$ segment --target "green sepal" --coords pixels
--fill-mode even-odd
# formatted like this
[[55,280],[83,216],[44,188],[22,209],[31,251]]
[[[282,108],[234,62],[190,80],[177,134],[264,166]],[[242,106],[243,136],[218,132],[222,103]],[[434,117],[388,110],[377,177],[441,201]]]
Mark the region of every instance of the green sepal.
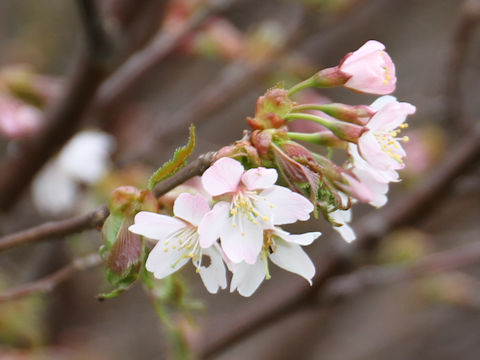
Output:
[[186,165],[186,161],[193,152],[195,147],[196,142],[195,127],[192,125],[190,125],[189,132],[189,138],[188,143],[184,146],[177,149],[174,154],[173,158],[165,163],[156,171],[154,173],[149,180],[148,188],[152,191],[156,185],[160,182],[166,179],[174,174]]

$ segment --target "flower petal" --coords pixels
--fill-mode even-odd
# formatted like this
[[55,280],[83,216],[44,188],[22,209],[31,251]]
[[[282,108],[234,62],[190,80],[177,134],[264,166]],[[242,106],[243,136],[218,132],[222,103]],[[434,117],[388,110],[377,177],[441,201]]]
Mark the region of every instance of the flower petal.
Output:
[[210,211],[210,207],[208,202],[202,195],[198,194],[194,195],[188,193],[184,193],[179,195],[175,201],[173,211],[176,217],[180,218],[187,221],[193,225],[198,226],[205,215]]
[[236,290],[244,297],[248,297],[252,295],[260,285],[263,281],[266,275],[265,272],[264,261],[258,258],[258,261],[252,265],[241,263],[236,265],[233,274],[230,287],[230,291],[232,292]]
[[303,277],[311,284],[311,280],[315,273],[315,267],[311,260],[299,245],[295,244],[291,244],[284,241],[278,241],[276,250],[270,255],[270,259],[278,266],[288,271],[299,275]]
[[155,246],[148,256],[145,266],[147,270],[153,273],[156,278],[161,279],[166,277],[170,275],[178,270],[186,264],[190,259],[189,257],[184,257],[184,250],[174,249],[169,248],[166,252],[164,244],[159,242]]
[[210,195],[215,196],[236,191],[240,182],[242,174],[244,173],[244,169],[240,162],[230,158],[225,157],[218,160],[209,168],[204,173],[202,176],[202,184],[205,189]]
[[274,185],[278,178],[278,172],[274,169],[268,169],[261,167],[257,168],[251,169],[245,172],[242,176],[242,182],[246,187],[246,188],[250,190],[263,189],[268,188]]
[[309,245],[316,239],[320,236],[321,236],[321,232],[307,232],[309,233],[297,234],[289,234],[286,236],[281,236],[281,238],[287,242],[296,244],[304,246]]
[[343,224],[342,226],[334,226],[333,229],[338,232],[347,243],[350,243],[356,239],[356,235],[351,227],[347,224]]
[[224,265],[223,260],[220,254],[214,247],[204,250],[203,254],[210,258],[210,264],[208,267],[200,266],[199,270],[201,278],[207,290],[211,293],[217,293],[219,288],[225,289],[227,285],[225,266]]
[[293,223],[299,220],[304,221],[309,219],[310,215],[314,208],[311,202],[300,194],[296,193],[285,187],[275,185],[271,188],[262,191],[259,195],[265,201],[260,201],[256,204],[262,214],[266,216],[272,216],[274,225],[279,225]]
[[239,215],[237,224],[234,227],[231,218],[222,224],[222,228],[220,230],[220,236],[222,247],[228,257],[232,262],[237,263],[244,261],[250,264],[254,264],[256,261],[263,245],[263,228],[259,223],[255,224],[243,215]]
[[129,231],[156,240],[163,240],[176,231],[186,226],[186,224],[182,221],[173,217],[158,214],[150,212],[142,211],[135,216],[135,223],[129,227]]
[[198,227],[199,241],[201,248],[207,248],[212,246],[219,237],[222,224],[226,224],[229,220],[229,214],[230,204],[226,202],[219,202],[214,206],[212,210],[207,213],[203,218]]

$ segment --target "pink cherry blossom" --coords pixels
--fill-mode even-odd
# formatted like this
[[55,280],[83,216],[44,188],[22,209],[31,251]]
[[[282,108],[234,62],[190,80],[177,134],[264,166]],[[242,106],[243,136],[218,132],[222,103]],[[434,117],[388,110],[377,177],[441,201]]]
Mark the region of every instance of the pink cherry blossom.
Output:
[[[185,193],[178,196],[173,209],[175,217],[142,211],[135,216],[135,223],[128,228],[132,232],[158,241],[148,257],[145,265],[147,270],[153,273],[155,277],[161,279],[170,275],[178,270],[191,260],[200,275],[205,286],[210,293],[216,293],[218,289],[226,287],[226,279],[225,268],[221,254],[215,245],[208,248],[202,248],[199,244],[199,238],[198,227],[204,215],[211,211],[207,200],[201,194],[193,195]],[[208,266],[202,264],[205,256],[210,258]]]
[[[403,158],[406,154],[399,141],[408,141],[408,137],[398,137],[403,128],[408,126],[404,123],[407,116],[416,112],[416,107],[408,103],[398,102],[393,96],[385,96],[376,100],[371,106],[378,110],[366,126],[369,131],[362,134],[358,141],[359,151],[362,156],[370,165],[376,169],[389,171],[402,169],[404,167]],[[391,173],[393,178],[395,176]]]
[[339,66],[340,71],[350,76],[348,80],[344,85],[345,87],[362,92],[382,95],[392,93],[395,89],[396,83],[395,66],[388,54],[384,51],[385,47],[382,43],[374,40],[370,40],[357,50],[349,54],[344,58]]
[[301,220],[307,220],[313,210],[313,205],[304,197],[284,187],[275,185],[278,175],[275,169],[268,169],[261,167],[245,171],[242,165],[237,161],[230,158],[221,158],[216,162],[203,174],[202,179],[203,186],[207,192],[219,200],[214,207],[203,219],[199,227],[199,232],[201,236],[200,243],[201,247],[210,247],[219,237],[224,252],[233,263],[247,262],[249,264],[255,264],[262,248],[264,228],[274,225],[288,224]]
[[0,97],[0,133],[9,139],[29,136],[35,132],[40,127],[42,115],[39,110],[31,106],[9,97]]
[[251,296],[260,285],[265,278],[269,278],[268,270],[268,259],[276,265],[288,271],[299,275],[303,277],[311,284],[311,280],[315,273],[315,268],[312,262],[301,246],[309,245],[322,234],[319,232],[312,232],[301,234],[291,234],[276,227],[265,231],[265,240],[263,246],[262,256],[258,258],[254,264],[249,264],[244,262],[236,264],[232,267],[233,276],[231,281],[230,292],[237,290],[242,296]]
[[393,170],[388,171],[374,168],[360,156],[357,145],[349,143],[348,146],[348,152],[352,161],[352,171],[363,184],[368,187],[372,195],[372,199],[369,204],[376,207],[382,207],[387,201],[388,183],[392,181],[398,181],[398,173]]

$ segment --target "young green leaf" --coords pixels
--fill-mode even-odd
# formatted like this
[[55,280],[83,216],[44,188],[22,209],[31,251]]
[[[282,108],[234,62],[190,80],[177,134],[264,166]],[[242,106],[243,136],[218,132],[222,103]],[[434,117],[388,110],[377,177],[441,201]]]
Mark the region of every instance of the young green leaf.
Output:
[[188,143],[184,146],[177,149],[174,154],[173,158],[162,165],[152,176],[149,181],[149,189],[153,190],[156,185],[160,182],[171,176],[186,165],[186,162],[189,156],[193,153],[195,146],[196,141],[195,128],[192,124],[189,129],[189,139]]

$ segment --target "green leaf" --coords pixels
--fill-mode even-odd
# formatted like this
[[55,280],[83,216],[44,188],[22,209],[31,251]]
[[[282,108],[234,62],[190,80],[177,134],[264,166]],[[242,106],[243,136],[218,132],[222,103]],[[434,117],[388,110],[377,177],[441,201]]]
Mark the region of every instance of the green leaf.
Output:
[[153,190],[156,185],[160,182],[166,179],[174,174],[179,170],[185,166],[187,160],[194,150],[196,141],[195,128],[192,124],[189,129],[189,138],[188,142],[185,146],[181,147],[176,150],[172,159],[162,165],[152,176],[149,181],[148,185],[150,190]]

